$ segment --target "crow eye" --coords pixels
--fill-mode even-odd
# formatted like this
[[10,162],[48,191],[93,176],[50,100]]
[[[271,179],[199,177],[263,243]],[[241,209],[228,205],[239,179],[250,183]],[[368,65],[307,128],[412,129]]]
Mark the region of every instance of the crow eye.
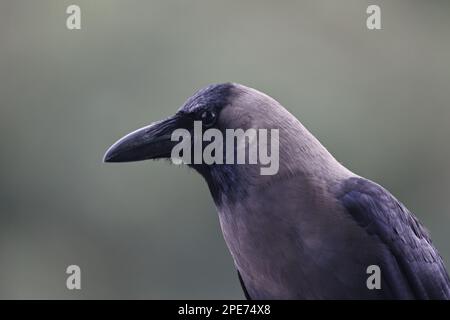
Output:
[[200,117],[203,125],[207,127],[211,127],[215,123],[216,119],[216,113],[212,111],[207,110],[202,112]]

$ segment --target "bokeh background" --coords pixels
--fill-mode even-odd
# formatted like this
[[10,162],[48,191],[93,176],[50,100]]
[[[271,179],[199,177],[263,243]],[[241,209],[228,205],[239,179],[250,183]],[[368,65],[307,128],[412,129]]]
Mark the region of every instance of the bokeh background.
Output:
[[[340,161],[357,173],[384,185],[413,211],[428,228],[448,266],[450,262],[450,145],[450,1],[332,1],[223,1],[196,0],[184,1],[120,1],[0,0],[0,298],[147,298],[152,299],[175,298],[243,298],[231,257],[223,241],[214,206],[206,185],[194,171],[160,162],[104,165],[101,158],[109,145],[129,131],[171,114],[197,89],[210,83],[233,81],[257,88],[276,98],[305,124]],[[82,30],[67,31],[65,10],[69,4],[78,4],[82,11]],[[66,290],[66,266],[78,264],[82,271],[82,291]],[[382,31],[366,30],[366,9],[369,4],[381,5]]]

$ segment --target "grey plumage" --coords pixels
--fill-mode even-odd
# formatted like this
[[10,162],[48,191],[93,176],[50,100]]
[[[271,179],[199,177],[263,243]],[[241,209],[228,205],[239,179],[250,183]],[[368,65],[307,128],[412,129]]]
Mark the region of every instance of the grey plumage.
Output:
[[[167,139],[173,129],[182,127],[192,131],[192,121],[200,118],[205,111],[213,112],[217,117],[214,127],[220,130],[258,128],[279,130],[280,166],[278,174],[271,176],[261,176],[257,165],[192,165],[206,180],[216,205],[224,238],[232,255],[247,297],[254,299],[450,299],[450,281],[442,260],[425,230],[411,213],[387,191],[380,186],[351,172],[339,163],[301,123],[276,101],[263,93],[241,85],[228,83],[206,87],[191,97],[173,117],[136,131],[120,140],[106,152],[105,162],[120,162],[169,157],[171,144]],[[366,270],[369,265],[378,265],[381,270],[381,290],[368,290],[366,283],[368,276]]]

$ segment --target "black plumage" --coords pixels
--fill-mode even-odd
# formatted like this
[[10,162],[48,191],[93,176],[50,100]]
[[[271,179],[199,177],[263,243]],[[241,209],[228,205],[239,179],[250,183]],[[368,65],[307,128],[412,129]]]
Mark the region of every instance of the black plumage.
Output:
[[393,256],[392,265],[384,270],[384,276],[389,277],[390,281],[386,281],[387,288],[383,288],[386,292],[386,298],[433,299],[450,299],[450,281],[441,257],[433,245],[429,234],[413,214],[384,188],[368,180],[360,178],[351,178],[343,183],[341,192],[338,196],[344,206],[355,221],[370,234],[373,235],[389,249],[386,253]]

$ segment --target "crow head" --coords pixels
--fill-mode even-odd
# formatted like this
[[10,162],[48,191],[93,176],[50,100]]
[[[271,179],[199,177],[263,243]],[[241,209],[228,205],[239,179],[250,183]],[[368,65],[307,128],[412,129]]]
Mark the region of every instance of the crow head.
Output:
[[[185,102],[183,106],[172,116],[164,120],[156,122],[133,132],[125,136],[112,145],[107,151],[104,157],[104,162],[122,162],[139,161],[149,159],[171,158],[173,149],[179,142],[172,139],[172,135],[176,129],[182,129],[194,137],[196,128],[200,125],[202,132],[208,129],[214,129],[226,138],[228,129],[244,131],[261,129],[270,130],[275,129],[284,130],[287,135],[298,141],[298,135],[295,129],[302,129],[297,119],[272,98],[258,91],[239,84],[228,83],[207,86],[197,92]],[[225,158],[231,148],[239,148],[239,142],[230,147],[230,144],[223,144],[222,160],[215,163],[195,162],[195,156],[194,151],[198,151],[195,145],[195,139],[189,140],[192,145],[189,151],[193,160],[189,165],[197,171],[206,179],[215,200],[219,194],[225,193],[230,197],[232,193],[244,194],[247,187],[245,184],[256,184],[260,179],[260,161],[254,165],[248,164],[250,152],[249,148],[251,136],[244,136],[244,146],[247,159],[246,164],[236,165],[236,159],[238,152],[234,152],[234,162],[230,163]],[[203,150],[208,144],[203,137],[199,147]],[[281,144],[282,138],[277,136],[276,140],[277,144]],[[286,150],[291,148],[286,144]],[[273,137],[266,137],[267,141]],[[215,139],[211,138],[211,142]]]

